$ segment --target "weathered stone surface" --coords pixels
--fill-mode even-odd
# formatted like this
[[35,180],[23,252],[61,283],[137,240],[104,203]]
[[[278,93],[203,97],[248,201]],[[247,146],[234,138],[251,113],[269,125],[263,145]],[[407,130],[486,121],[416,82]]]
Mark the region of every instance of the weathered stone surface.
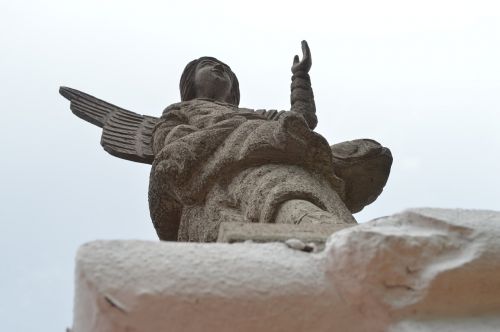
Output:
[[319,249],[323,248],[326,241],[331,234],[347,227],[352,227],[353,224],[287,224],[272,224],[250,223],[225,222],[220,225],[217,242],[235,243],[238,242],[251,241],[260,243],[271,242],[284,242],[290,239],[296,239],[306,243],[314,243]]
[[346,184],[345,188],[346,198],[344,201],[348,209],[353,213],[359,212],[367,205],[371,204],[381,193],[388,179],[392,163],[392,155],[389,149],[370,139],[359,139],[357,140],[342,142],[331,146],[336,173]]
[[74,332],[101,331],[191,331],[391,331],[395,332],[418,331],[498,331],[500,321],[500,212],[486,211],[430,209],[415,209],[342,230],[330,236],[324,251],[317,253],[306,253],[278,243],[258,244],[254,243],[214,244],[132,241],[97,241],[82,246],[77,257]]
[[[429,330],[433,325],[437,330],[472,331],[466,328],[460,329],[457,322],[467,322],[466,326],[475,326],[474,331],[485,331],[492,322],[500,323],[500,217],[500,213],[491,211],[434,209],[413,209],[398,215],[382,218],[333,235],[329,240],[327,269],[333,283],[339,287],[339,293],[353,309],[363,312],[364,317],[381,323],[381,327],[393,325],[392,331],[412,331]],[[480,316],[484,316],[482,320],[476,320]]]
[[336,144],[331,148],[325,138],[313,131],[318,122],[309,71],[312,64],[311,54],[307,43],[302,41],[302,60],[296,55],[291,66],[290,111],[256,110],[239,107],[240,94],[238,79],[229,66],[213,57],[204,57],[191,61],[183,71],[180,82],[181,102],[168,106],[160,118],[136,114],[74,89],[61,87],[60,93],[71,101],[71,110],[82,119],[103,128],[101,143],[106,151],[123,159],[152,164],[149,191],[150,214],[159,238],[165,240],[211,242],[216,241],[220,222],[277,223],[314,223],[346,224],[355,223],[352,213],[358,211],[375,200],[387,181],[392,161],[390,151],[373,140],[358,140]]

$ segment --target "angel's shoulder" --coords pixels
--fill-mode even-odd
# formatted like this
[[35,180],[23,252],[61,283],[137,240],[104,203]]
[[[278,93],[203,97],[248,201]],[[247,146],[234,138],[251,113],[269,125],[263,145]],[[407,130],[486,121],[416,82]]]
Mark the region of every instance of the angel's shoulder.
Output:
[[178,102],[168,105],[163,111],[162,116],[164,116],[173,111],[178,111],[184,109],[185,107],[186,102]]

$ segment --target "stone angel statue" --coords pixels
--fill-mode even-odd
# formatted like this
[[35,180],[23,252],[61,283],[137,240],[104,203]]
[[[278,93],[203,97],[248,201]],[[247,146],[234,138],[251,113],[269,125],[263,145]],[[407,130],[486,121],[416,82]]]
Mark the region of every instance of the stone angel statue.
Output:
[[168,106],[160,117],[137,114],[73,89],[61,86],[60,93],[71,102],[71,109],[75,115],[102,128],[101,146],[112,155],[124,159],[152,165],[150,177],[149,200],[151,218],[160,240],[211,242],[216,240],[219,223],[225,221],[272,223],[356,223],[352,215],[374,201],[382,191],[388,178],[392,161],[391,151],[375,141],[364,139],[345,142],[331,146],[321,135],[313,131],[317,124],[315,105],[309,74],[312,62],[308,43],[302,41],[302,59],[295,55],[292,66],[291,103],[289,111],[257,110],[239,107],[240,94],[238,80],[229,66],[213,57],[202,57],[192,61],[185,67],[180,80],[181,101]]

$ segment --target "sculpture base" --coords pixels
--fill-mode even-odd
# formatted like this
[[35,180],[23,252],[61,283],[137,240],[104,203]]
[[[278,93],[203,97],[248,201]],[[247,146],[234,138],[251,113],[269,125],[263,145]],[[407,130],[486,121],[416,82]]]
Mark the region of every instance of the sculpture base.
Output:
[[285,242],[290,239],[297,239],[304,243],[311,243],[316,247],[318,251],[323,249],[327,240],[331,234],[343,229],[353,226],[357,224],[319,224],[315,225],[311,224],[274,224],[252,223],[225,222],[220,224],[217,242],[233,243],[249,241],[260,243],[275,242]]
[[497,331],[500,323],[500,212],[432,209],[415,209],[345,229],[332,235],[321,253],[309,253],[292,249],[281,243],[215,243],[211,244],[137,241],[97,241],[83,245],[77,255],[75,304],[73,332],[162,331],[445,331]]

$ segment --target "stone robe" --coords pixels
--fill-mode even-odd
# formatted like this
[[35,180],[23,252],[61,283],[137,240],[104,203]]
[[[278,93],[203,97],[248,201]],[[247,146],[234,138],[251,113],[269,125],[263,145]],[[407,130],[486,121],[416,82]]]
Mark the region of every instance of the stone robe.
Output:
[[208,100],[198,99],[171,105],[164,112],[159,123],[153,131],[152,145],[155,156],[151,171],[149,195],[151,216],[160,239],[203,242],[216,240],[219,223],[225,221],[272,223],[279,207],[283,202],[294,199],[305,200],[328,212],[338,213],[338,205],[345,197],[344,182],[335,175],[332,151],[327,141],[320,135],[311,130],[302,116],[295,112],[258,112]]

